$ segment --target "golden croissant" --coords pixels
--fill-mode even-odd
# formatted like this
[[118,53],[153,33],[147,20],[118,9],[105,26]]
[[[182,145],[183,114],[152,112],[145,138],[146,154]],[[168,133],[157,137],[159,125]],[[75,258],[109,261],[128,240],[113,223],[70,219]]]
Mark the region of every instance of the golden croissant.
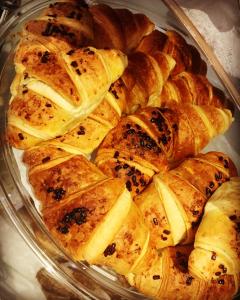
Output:
[[[155,176],[156,180],[133,202],[122,180],[108,178],[90,162],[81,155],[74,155],[52,148],[48,153],[48,158],[39,157],[34,160],[25,153],[25,161],[30,167],[29,179],[39,200],[42,204],[42,212],[44,220],[51,232],[68,252],[77,260],[86,260],[90,263],[105,265],[110,267],[117,272],[127,276],[130,283],[148,295],[168,299],[176,299],[174,294],[179,284],[184,288],[182,296],[185,300],[195,287],[200,287],[194,293],[191,299],[201,299],[207,295],[212,299],[211,291],[216,288],[222,290],[221,286],[216,280],[213,282],[204,280],[185,271],[179,270],[172,256],[184,249],[191,249],[188,247],[165,248],[181,241],[192,241],[192,233],[198,226],[206,201],[215,190],[232,176],[237,173],[230,159],[224,153],[212,152],[188,159],[178,167],[160,176]],[[225,274],[219,279],[224,279],[226,283],[224,287],[224,299],[235,293],[236,285],[232,274]],[[177,283],[171,287],[171,276],[177,276]],[[208,176],[201,176],[201,170],[207,170]],[[188,203],[183,197],[188,193]],[[157,191],[151,188],[157,185]],[[171,271],[166,271],[168,264]],[[188,231],[181,231],[183,227]],[[158,249],[164,247],[162,252]],[[179,226],[175,226],[177,220]],[[164,205],[164,210],[160,208]]]
[[176,61],[176,65],[172,73],[173,76],[184,71],[196,74],[206,75],[207,69],[206,63],[202,60],[200,55],[197,49],[193,46],[188,44],[182,36],[177,32],[172,30],[168,30],[164,33],[158,30],[153,30],[150,34],[145,36],[139,44],[135,50],[150,54],[159,51],[163,52],[171,56]]
[[227,273],[233,275],[234,277],[236,288],[236,293],[240,282],[240,267],[239,260],[240,250],[239,246],[240,234],[240,177],[230,178],[230,181],[222,185],[212,196],[206,204],[203,217],[200,225],[195,236],[194,249],[191,253],[189,260],[189,269],[191,273],[205,280],[209,280],[213,279],[217,280],[221,280],[221,276]]
[[231,112],[227,109],[222,109],[211,106],[182,105],[169,108],[147,108],[140,110],[135,114],[122,118],[116,127],[110,131],[97,151],[97,155],[95,160],[98,167],[108,176],[119,177],[124,179],[129,190],[133,196],[140,193],[147,185],[155,173],[163,172],[171,166],[175,165],[185,158],[196,154],[207,145],[210,140],[217,135],[226,131],[229,127],[232,121],[232,117]]
[[[237,175],[235,167],[227,154],[216,152],[198,154],[212,138],[226,131],[233,121],[232,113],[222,92],[215,88],[206,78],[206,66],[195,47],[189,45],[177,32],[169,31],[164,34],[154,29],[154,25],[145,15],[133,13],[125,9],[116,9],[100,4],[89,7],[82,1],[69,1],[51,4],[38,19],[26,22],[15,56],[16,75],[11,87],[12,96],[8,113],[8,140],[12,146],[24,149],[23,160],[28,166],[28,177],[36,198],[40,201],[43,220],[51,233],[74,259],[105,266],[126,277],[130,285],[149,296],[159,299],[229,299],[235,294],[239,286],[239,268],[237,264],[239,253],[239,218],[237,196],[240,180],[230,178]],[[213,222],[217,225],[212,230],[208,230]],[[218,235],[220,226],[224,226],[223,232]],[[91,155],[96,164],[89,160]]]
[[187,159],[176,168],[169,171],[163,174],[155,175],[153,181],[143,193],[135,198],[135,202],[143,214],[145,222],[148,226],[150,230],[152,239],[152,244],[157,249],[176,245],[180,243],[192,243],[194,239],[195,233],[202,216],[205,205],[210,197],[224,182],[229,180],[231,176],[236,176],[237,172],[231,160],[225,154],[216,152],[210,152],[206,154],[200,154],[193,158]]
[[[11,87],[12,96],[8,113],[8,138],[11,144],[17,148],[24,149],[31,147],[42,141],[51,139],[64,134],[78,125],[81,120],[92,112],[100,103],[112,84],[121,76],[127,64],[127,58],[121,51],[112,49],[97,49],[93,47],[78,48],[87,44],[85,36],[89,36],[88,43],[93,37],[91,16],[87,9],[76,2],[63,3],[57,2],[48,8],[41,17],[26,24],[23,36],[17,48],[14,61],[16,70],[16,75]],[[77,36],[77,40],[68,36]]]
[[235,289],[239,287],[235,285],[234,276],[230,274],[221,274],[218,279],[206,281],[190,273],[188,269],[188,258],[193,248],[191,245],[179,246],[180,245],[173,247],[166,247],[161,252],[152,250],[151,256],[148,257],[148,267],[139,274],[130,273],[126,277],[131,286],[133,286],[152,298],[156,299],[173,300],[213,300],[217,299],[222,300],[228,300],[233,298],[235,294]]

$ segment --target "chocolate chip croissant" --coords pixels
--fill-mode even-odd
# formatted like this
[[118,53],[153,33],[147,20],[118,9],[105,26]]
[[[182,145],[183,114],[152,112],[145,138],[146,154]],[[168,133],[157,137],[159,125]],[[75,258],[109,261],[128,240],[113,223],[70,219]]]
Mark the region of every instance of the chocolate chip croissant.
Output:
[[185,158],[199,153],[208,143],[212,138],[228,129],[232,121],[232,117],[231,112],[227,109],[221,109],[211,106],[182,105],[169,108],[147,108],[140,110],[135,114],[122,118],[116,127],[110,131],[97,151],[97,155],[95,160],[98,167],[108,176],[119,177],[124,179],[129,190],[133,196],[140,193],[147,185],[155,173],[163,172],[171,166],[175,165]]
[[22,41],[18,47],[15,60],[18,81],[13,82],[12,90],[13,94],[8,113],[8,136],[11,144],[20,149],[26,149],[42,141],[50,139],[63,134],[76,125],[80,119],[89,114],[99,104],[112,83],[121,75],[127,63],[126,57],[117,50],[98,50],[94,48],[84,48],[69,52],[60,52],[57,54],[53,52],[46,46],[33,41]]
[[131,273],[126,276],[130,285],[134,286],[145,294],[155,299],[176,300],[180,299],[185,300],[216,300],[214,299],[225,300],[231,299],[235,296],[235,289],[239,287],[235,284],[233,275],[229,274],[221,274],[218,280],[212,280],[206,281],[191,274],[188,269],[188,262],[189,256],[193,248],[192,245],[178,246],[172,247],[166,247],[161,252],[152,250],[151,256],[148,257],[148,261],[147,268],[138,274]]
[[234,276],[236,292],[240,282],[240,266],[239,262],[240,252],[240,188],[240,177],[230,178],[230,181],[223,184],[210,198],[205,207],[203,218],[195,236],[194,249],[191,253],[189,260],[189,269],[192,274],[206,281],[215,280],[221,281],[223,285],[225,281],[220,277],[225,274],[230,274]]
[[[215,136],[226,131],[233,121],[231,110],[226,109],[221,93],[209,83],[205,76],[206,66],[196,49],[188,44],[176,32],[168,31],[164,34],[154,30],[154,25],[146,16],[123,9],[113,9],[105,5],[95,5],[89,8],[81,1],[70,1],[51,4],[41,17],[26,24],[15,57],[16,75],[11,88],[12,95],[8,115],[8,139],[13,146],[24,150],[23,161],[28,165],[28,177],[36,198],[40,201],[43,220],[51,233],[74,259],[108,267],[127,278],[129,284],[149,296],[161,299],[230,299],[235,293],[239,284],[239,270],[235,262],[239,253],[239,238],[235,234],[238,229],[238,213],[231,211],[238,208],[229,204],[228,219],[224,218],[220,209],[209,209],[207,204],[202,226],[197,233],[194,251],[192,245],[177,245],[192,243],[203,214],[205,204],[213,193],[232,176],[236,176],[236,171],[229,157],[222,153],[213,152],[199,155],[199,151]],[[213,232],[211,248],[206,247],[206,229],[212,221],[213,213],[217,224],[219,216],[226,227],[224,233],[231,234],[220,242]],[[89,158],[97,148],[95,165]],[[222,272],[217,274],[216,263],[220,263]],[[209,262],[209,252],[218,259]],[[225,249],[230,253],[223,256]],[[115,49],[101,49],[107,46]]]
[[135,202],[143,214],[145,222],[150,229],[152,240],[152,245],[158,249],[183,243],[193,243],[196,230],[203,214],[205,204],[213,193],[226,181],[228,181],[232,176],[236,176],[237,172],[229,157],[222,153],[214,152],[210,152],[206,154],[200,154],[193,158],[187,159],[176,168],[169,171],[163,174],[155,175],[153,181],[143,193],[135,198]]
[[[121,51],[112,49],[96,49],[92,47],[79,48],[89,43],[93,36],[91,16],[87,9],[76,2],[61,2],[51,5],[38,19],[27,22],[23,31],[23,36],[17,48],[14,61],[16,71],[16,75],[11,87],[12,96],[8,113],[8,139],[13,146],[22,149],[28,148],[42,141],[51,139],[64,134],[76,126],[82,118],[90,114],[101,102],[111,84],[121,76],[127,64],[127,58]],[[71,39],[71,36],[77,37]]]
[[[138,202],[134,203],[121,180],[106,178],[96,167],[81,156],[69,157],[59,161],[58,156],[52,157],[50,161],[38,165],[39,161],[31,166],[32,186],[43,193],[38,198],[43,200],[43,218],[51,232],[68,252],[77,260],[86,260],[90,263],[108,266],[120,274],[125,275],[130,284],[145,294],[158,299],[216,299],[227,299],[232,298],[238,288],[238,284],[233,275],[230,268],[228,272],[224,272],[216,278],[207,280],[188,270],[188,260],[193,247],[189,246],[164,247],[163,250],[157,250],[153,242],[158,239],[162,239],[154,234],[145,217],[150,215],[141,209]],[[191,170],[191,165],[196,171],[201,163],[215,179],[217,184],[211,190],[212,194],[222,182],[229,179],[227,164],[230,166],[229,158],[222,153],[209,153],[200,156],[195,159],[189,159],[182,165],[184,172]],[[189,193],[189,186],[194,190],[198,186],[206,186],[211,178],[201,177],[199,173],[198,178],[191,176],[192,180],[188,187],[184,185],[174,185],[176,194],[184,189],[188,192],[189,206],[189,214],[193,213],[191,203],[199,204],[194,194]],[[163,235],[169,236],[170,232],[164,229]],[[203,201],[198,209],[202,211],[205,201]],[[69,173],[69,163],[75,176]],[[234,168],[230,167],[230,173],[234,175]],[[161,220],[156,218],[154,226]],[[180,172],[181,167],[172,171]],[[37,182],[41,183],[42,188],[36,184]],[[43,194],[49,198],[45,201]],[[85,177],[79,177],[82,172]],[[78,184],[76,189],[70,189]],[[146,196],[141,201],[147,201]],[[153,204],[154,208],[160,204]],[[65,179],[65,185],[61,178]],[[63,186],[61,192],[59,186]],[[219,172],[223,172],[222,177]],[[176,232],[176,228],[172,231]]]

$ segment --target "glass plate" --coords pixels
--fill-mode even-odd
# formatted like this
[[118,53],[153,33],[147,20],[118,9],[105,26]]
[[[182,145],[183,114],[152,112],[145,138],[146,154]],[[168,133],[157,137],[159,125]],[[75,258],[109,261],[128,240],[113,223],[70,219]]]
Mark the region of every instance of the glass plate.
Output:
[[[10,97],[9,88],[14,75],[14,67],[13,62],[14,50],[19,40],[19,32],[24,22],[37,16],[51,1],[35,1],[27,4],[14,13],[2,27],[0,31],[0,126],[1,138],[0,157],[0,191],[3,207],[22,236],[41,261],[43,265],[56,279],[82,299],[146,299],[146,297],[129,287],[123,279],[106,269],[88,265],[82,262],[74,262],[57,244],[51,237],[42,220],[41,216],[35,206],[29,184],[23,178],[25,170],[21,160],[21,151],[13,150],[5,141],[4,133],[6,128],[6,113]],[[235,121],[228,132],[212,141],[205,150],[218,150],[226,152],[233,160],[240,171],[240,140],[238,136],[240,128],[239,95],[232,85],[228,77],[209,48],[188,19],[174,1],[126,1],[122,0],[116,1],[97,1],[116,7],[126,7],[134,12],[141,12],[145,14],[152,20],[160,30],[173,29],[181,33],[189,42],[197,47],[208,64],[208,79],[216,86],[222,89],[229,97],[235,105]],[[191,34],[195,37],[196,42],[192,39]]]

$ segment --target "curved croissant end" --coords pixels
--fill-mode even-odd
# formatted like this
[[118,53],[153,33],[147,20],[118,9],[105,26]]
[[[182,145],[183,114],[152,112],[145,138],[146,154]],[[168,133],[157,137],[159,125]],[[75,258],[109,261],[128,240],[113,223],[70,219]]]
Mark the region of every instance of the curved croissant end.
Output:
[[224,274],[229,274],[234,276],[236,288],[236,293],[239,287],[240,271],[239,259],[240,251],[239,241],[240,207],[240,177],[230,178],[230,181],[225,183],[215,192],[206,205],[201,223],[198,229],[195,237],[194,248],[190,256],[189,263],[189,269],[191,273],[205,280],[217,279]]

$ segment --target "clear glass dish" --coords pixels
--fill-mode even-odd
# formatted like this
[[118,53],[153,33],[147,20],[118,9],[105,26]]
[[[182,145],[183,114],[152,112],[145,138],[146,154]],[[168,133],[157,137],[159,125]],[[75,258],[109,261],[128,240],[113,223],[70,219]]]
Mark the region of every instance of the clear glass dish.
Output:
[[[57,244],[51,237],[42,220],[41,216],[36,208],[27,188],[21,180],[19,165],[17,164],[16,155],[13,150],[5,141],[4,133],[6,126],[6,112],[8,108],[8,102],[10,98],[9,89],[14,73],[13,58],[14,50],[19,39],[19,32],[23,23],[39,14],[51,1],[40,1],[36,0],[27,4],[14,13],[2,27],[0,31],[0,128],[1,136],[0,159],[0,193],[3,207],[26,242],[39,258],[46,269],[62,284],[82,299],[147,299],[142,295],[132,289],[121,278],[106,270],[80,262],[74,262]],[[148,1],[136,1],[114,0],[110,1],[99,1],[115,7],[126,7],[134,11],[144,13],[152,19],[160,30],[174,29],[183,34],[188,41],[199,49],[208,64],[208,77],[213,84],[223,90],[235,105],[235,120],[233,126],[225,135],[214,140],[205,150],[220,150],[226,152],[234,161],[240,172],[240,141],[238,137],[240,129],[240,116],[239,112],[240,104],[239,95],[232,85],[228,77],[206,44],[197,33],[189,20],[173,1],[166,1],[167,5],[158,0]],[[197,42],[190,38],[192,34]]]

